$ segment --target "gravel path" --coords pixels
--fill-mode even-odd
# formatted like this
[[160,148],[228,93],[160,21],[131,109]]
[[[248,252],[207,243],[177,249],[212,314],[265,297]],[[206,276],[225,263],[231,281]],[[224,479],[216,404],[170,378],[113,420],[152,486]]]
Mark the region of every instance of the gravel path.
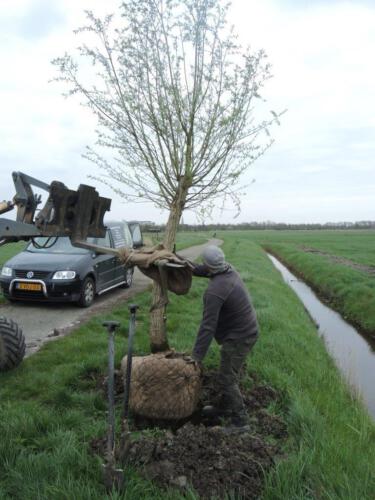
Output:
[[[130,289],[116,289],[96,298],[94,304],[88,309],[83,309],[79,308],[74,304],[59,304],[25,303],[21,302],[4,304],[0,306],[0,315],[4,316],[17,322],[22,329],[26,339],[27,354],[30,354],[38,350],[41,344],[47,339],[57,338],[61,335],[65,335],[80,324],[86,321],[94,314],[106,311],[123,302],[125,302],[138,293],[145,290],[151,284],[151,280],[145,276],[136,268],[134,275],[133,284]],[[191,247],[178,252],[178,253],[187,258],[193,260],[200,255],[204,247],[208,244],[215,244],[219,245],[223,242],[217,239],[213,239],[204,244]]]

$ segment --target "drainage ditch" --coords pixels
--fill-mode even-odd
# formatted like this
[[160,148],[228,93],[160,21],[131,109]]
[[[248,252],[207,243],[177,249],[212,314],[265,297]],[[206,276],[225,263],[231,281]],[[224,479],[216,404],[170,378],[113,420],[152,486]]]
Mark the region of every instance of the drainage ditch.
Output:
[[273,255],[267,254],[274,265],[280,272],[284,280],[294,291],[300,299],[318,327],[319,335],[323,337],[328,351],[334,359],[338,367],[354,393],[359,395],[367,407],[370,414],[375,418],[375,386],[374,382],[375,364],[375,342],[364,338],[354,327],[349,324],[337,313],[321,302],[309,286],[295,276],[278,260]]

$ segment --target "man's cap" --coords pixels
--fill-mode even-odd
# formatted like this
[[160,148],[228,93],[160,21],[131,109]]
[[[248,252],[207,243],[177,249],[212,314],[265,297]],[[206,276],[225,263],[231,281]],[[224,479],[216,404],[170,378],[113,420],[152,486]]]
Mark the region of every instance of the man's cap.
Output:
[[226,265],[225,256],[222,250],[218,247],[214,245],[208,245],[203,249],[202,256],[203,261],[206,266],[211,270],[215,272],[219,272],[225,269]]

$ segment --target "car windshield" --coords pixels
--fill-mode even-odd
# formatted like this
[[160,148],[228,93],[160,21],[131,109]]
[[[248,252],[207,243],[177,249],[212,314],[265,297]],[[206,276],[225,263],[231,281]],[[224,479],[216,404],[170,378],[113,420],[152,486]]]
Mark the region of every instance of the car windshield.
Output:
[[[34,253],[45,253],[68,254],[84,254],[89,252],[89,250],[81,248],[76,247],[72,245],[69,237],[36,237],[29,244],[26,249],[28,251]],[[88,242],[89,240],[92,238],[88,238]]]

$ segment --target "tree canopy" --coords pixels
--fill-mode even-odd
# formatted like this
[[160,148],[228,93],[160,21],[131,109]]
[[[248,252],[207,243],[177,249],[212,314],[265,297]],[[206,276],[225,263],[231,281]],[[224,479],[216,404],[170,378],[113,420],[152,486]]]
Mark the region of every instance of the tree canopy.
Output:
[[80,93],[98,118],[97,148],[88,147],[87,157],[96,163],[105,174],[101,179],[126,198],[134,201],[149,200],[158,207],[181,212],[185,208],[202,210],[202,208],[229,197],[239,206],[239,180],[241,175],[252,162],[260,156],[271,143],[268,127],[279,118],[273,111],[267,119],[256,121],[254,107],[265,81],[270,77],[270,68],[264,51],[253,52],[249,49],[242,49],[227,22],[228,6],[219,0],[125,0],[120,8],[121,19],[111,15],[102,20],[87,11],[88,25],[77,30],[79,34],[89,32],[94,35],[92,46],[82,44],[79,50],[80,56],[90,60],[97,71],[95,79],[86,79],[77,60],[68,54],[53,61],[60,69],[60,79],[69,84],[69,93]]
[[[221,0],[124,0],[119,10],[120,18],[110,15],[101,20],[87,11],[88,25],[77,30],[77,34],[90,37],[90,43],[83,43],[79,49],[81,59],[92,62],[93,75],[71,55],[67,54],[53,61],[61,73],[57,79],[68,85],[68,94],[79,94],[97,117],[98,122],[96,147],[89,147],[86,156],[100,168],[101,173],[97,178],[113,188],[115,192],[132,201],[151,201],[156,207],[167,209],[169,214],[164,235],[164,245],[172,250],[181,215],[186,208],[204,213],[218,201],[224,203],[228,197],[239,207],[240,175],[273,143],[268,130],[271,124],[278,121],[278,113],[272,112],[264,119],[255,116],[255,105],[264,84],[270,77],[270,68],[264,51],[253,52],[249,49],[242,49],[234,32],[227,24],[228,6]],[[150,331],[152,350],[167,349],[165,309],[153,307]],[[155,283],[153,304],[161,304],[161,287]]]

